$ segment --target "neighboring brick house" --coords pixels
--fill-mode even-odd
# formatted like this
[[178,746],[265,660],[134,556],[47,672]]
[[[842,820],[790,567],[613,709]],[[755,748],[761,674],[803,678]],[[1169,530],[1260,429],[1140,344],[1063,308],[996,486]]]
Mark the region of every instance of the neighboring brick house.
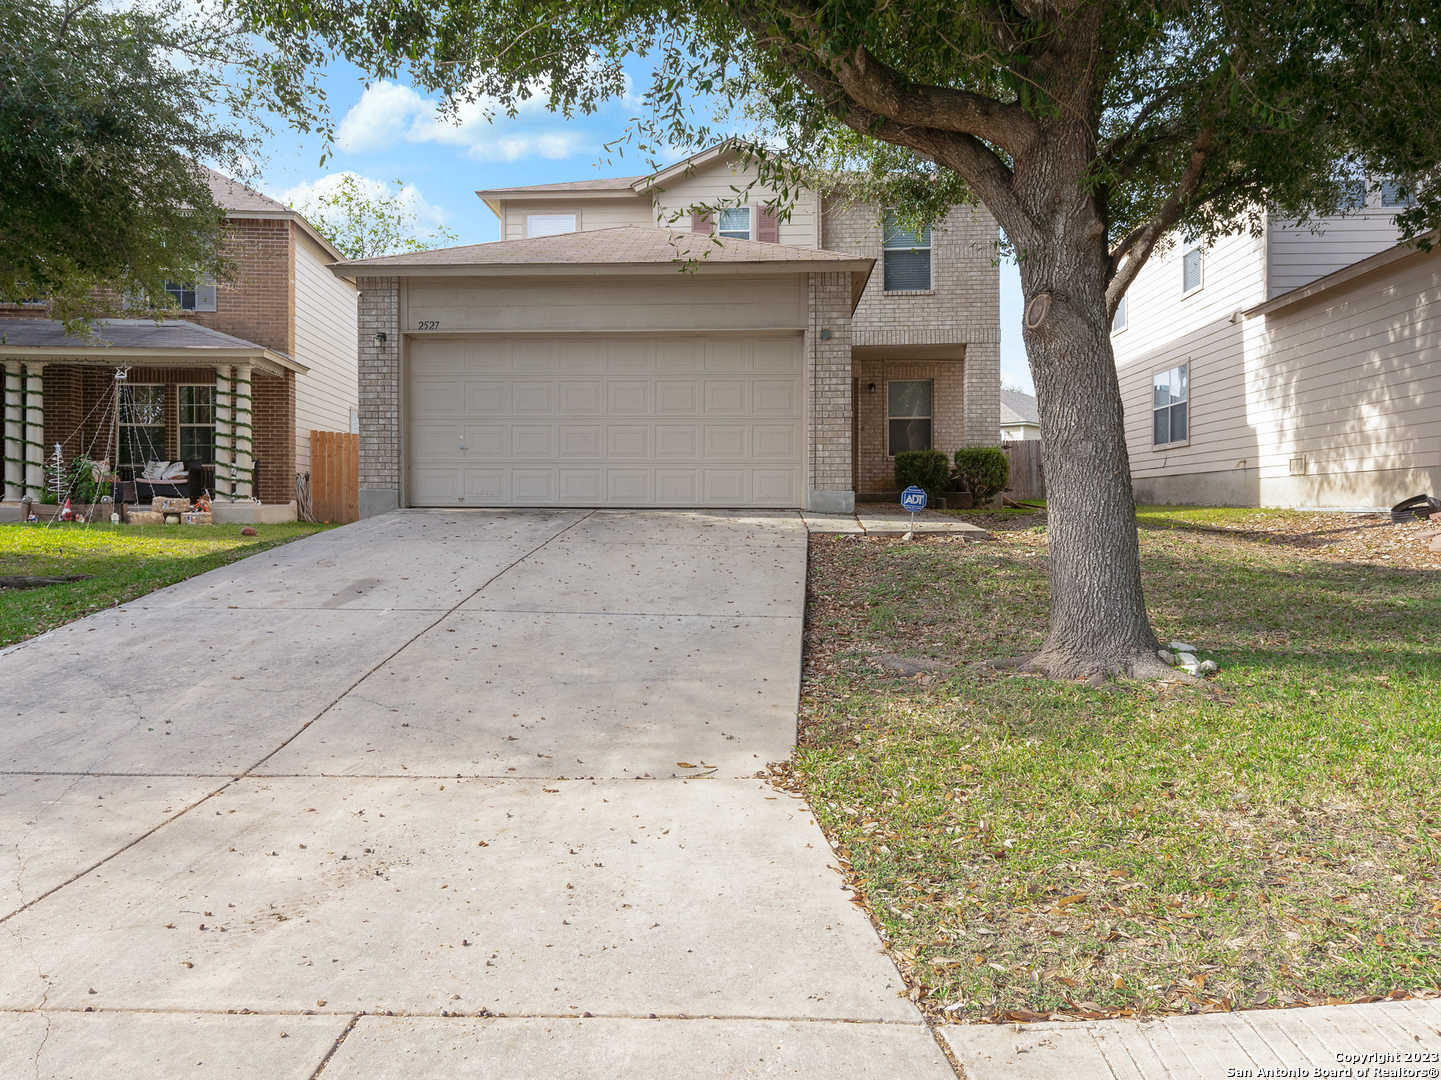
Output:
[[[888,226],[880,209],[804,193],[783,221],[774,212],[775,194],[756,185],[734,151],[721,146],[653,175],[478,192],[501,220],[501,242],[339,264],[334,272],[358,279],[361,290],[361,514],[400,506],[457,505],[776,506],[847,512],[861,499],[895,491],[894,455],[898,450],[996,444],[999,427],[999,291],[994,222],[983,209],[959,208],[923,237]],[[715,217],[692,213],[697,206],[722,208]]]
[[66,336],[62,323],[43,318],[43,305],[0,305],[0,361],[4,362],[5,501],[13,504],[42,485],[41,463],[58,443],[67,461],[80,454],[112,458],[123,480],[131,480],[147,460],[183,461],[203,467],[209,486],[220,498],[281,504],[265,518],[283,517],[296,496],[296,474],[308,471],[310,430],[351,430],[358,403],[355,331],[357,302],[355,284],[328,272],[341,254],[298,213],[242,184],[212,172],[211,185],[217,201],[228,211],[228,255],[238,267],[233,283],[177,285],[170,290],[180,309],[162,325],[145,319],[103,321],[93,341]]

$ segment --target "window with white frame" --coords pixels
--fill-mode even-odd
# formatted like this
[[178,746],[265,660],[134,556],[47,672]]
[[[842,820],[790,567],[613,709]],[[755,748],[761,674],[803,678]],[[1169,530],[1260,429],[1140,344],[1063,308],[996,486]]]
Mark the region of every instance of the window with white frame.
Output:
[[217,310],[216,297],[216,287],[213,281],[203,279],[193,282],[166,282],[165,292],[178,308],[185,311],[213,312]]
[[1414,205],[1414,198],[1411,192],[1397,180],[1385,180],[1380,185],[1380,205],[1385,208],[1410,207]]
[[1112,324],[1111,330],[1113,334],[1126,329],[1127,325],[1127,299],[1124,293],[1119,300]]
[[168,460],[166,451],[167,439],[165,408],[165,385],[128,384],[120,387],[119,416],[119,466],[143,470],[147,462]]
[[886,211],[883,223],[883,290],[887,292],[910,291],[929,291],[932,287],[932,244],[931,229],[927,227],[917,232],[901,227],[894,211]]
[[1189,250],[1184,254],[1182,261],[1183,295],[1189,294],[1201,288],[1203,283],[1203,258],[1201,248],[1197,247]]
[[752,216],[750,207],[735,207],[719,209],[719,235],[726,238],[748,240],[752,238],[751,228]]
[[180,385],[178,389],[178,442],[179,458],[188,463],[214,465],[215,419],[215,387],[211,385]]
[[527,236],[532,238],[576,232],[577,225],[577,214],[569,214],[531,214],[527,216]]
[[888,453],[892,456],[902,452],[931,449],[932,445],[932,408],[933,384],[931,380],[896,380],[887,382],[888,436]]
[[1188,441],[1189,363],[1153,374],[1153,446],[1163,446]]

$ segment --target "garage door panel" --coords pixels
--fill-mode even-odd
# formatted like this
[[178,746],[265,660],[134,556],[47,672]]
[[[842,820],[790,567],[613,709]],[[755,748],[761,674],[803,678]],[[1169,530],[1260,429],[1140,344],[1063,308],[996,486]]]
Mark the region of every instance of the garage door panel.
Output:
[[607,385],[608,412],[614,415],[631,416],[643,416],[648,414],[648,402],[651,388],[647,381],[626,381],[612,380]]
[[704,385],[704,411],[707,416],[715,416],[719,415],[734,416],[744,413],[746,409],[746,383],[742,381],[721,381],[707,380]]
[[658,381],[655,386],[656,404],[656,413],[662,415],[695,415],[697,411],[698,387],[694,379],[684,381]]
[[699,428],[695,425],[659,425],[655,428],[656,448],[655,453],[658,458],[677,460],[696,460],[700,455],[700,447]]
[[[476,380],[472,379],[465,382],[463,395],[458,394],[457,399],[464,402],[464,411],[466,415],[500,415],[510,413],[510,384],[494,380]],[[417,402],[415,408],[420,409],[424,408],[422,403]]]
[[561,425],[560,430],[560,456],[565,459],[586,458],[602,458],[602,429],[597,425]]
[[651,456],[651,429],[644,425],[608,425],[607,430],[607,441],[610,457],[642,459]]
[[603,414],[604,385],[601,381],[563,381],[560,385],[560,412],[565,415],[589,414],[598,415]]
[[804,495],[803,352],[799,335],[707,335],[610,338],[489,338],[410,341],[407,368],[407,503],[413,505],[800,506]]

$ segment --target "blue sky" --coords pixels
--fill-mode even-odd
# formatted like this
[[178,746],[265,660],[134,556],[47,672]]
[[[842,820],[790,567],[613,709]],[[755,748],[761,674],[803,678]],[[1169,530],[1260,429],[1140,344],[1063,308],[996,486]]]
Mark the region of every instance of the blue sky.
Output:
[[[638,174],[647,171],[647,163],[635,154],[606,154],[605,144],[623,137],[640,103],[632,98],[611,102],[592,116],[565,119],[537,104],[523,109],[518,116],[486,119],[482,105],[461,110],[458,125],[438,116],[436,103],[405,83],[377,82],[367,88],[356,70],[337,63],[330,70],[326,87],[337,126],[335,152],[323,168],[319,163],[322,147],[317,136],[301,136],[277,123],[261,168],[260,188],[288,202],[301,202],[308,191],[347,170],[378,184],[400,179],[409,189],[420,219],[450,229],[462,244],[498,240],[498,220],[474,193],[478,189]],[[1002,383],[1031,391],[1031,381],[1020,340],[1019,280],[1013,263],[1001,267]]]

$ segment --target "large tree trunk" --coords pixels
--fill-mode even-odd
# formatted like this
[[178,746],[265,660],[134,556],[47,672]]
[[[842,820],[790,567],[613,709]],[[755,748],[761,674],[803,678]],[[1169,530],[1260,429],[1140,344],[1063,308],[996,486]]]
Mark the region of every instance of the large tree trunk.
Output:
[[1072,212],[1051,217],[1057,234],[1026,245],[1020,268],[1028,315],[1039,314],[1038,296],[1049,295],[1049,310],[1034,327],[1028,320],[1023,332],[1035,385],[1043,437],[1047,496],[1051,607],[1049,632],[1033,666],[1054,678],[1087,677],[1103,672],[1150,678],[1166,670],[1157,657],[1157,642],[1147,617],[1141,582],[1135,511],[1121,400],[1106,305],[1106,251],[1094,214],[1072,185],[1066,199]]

